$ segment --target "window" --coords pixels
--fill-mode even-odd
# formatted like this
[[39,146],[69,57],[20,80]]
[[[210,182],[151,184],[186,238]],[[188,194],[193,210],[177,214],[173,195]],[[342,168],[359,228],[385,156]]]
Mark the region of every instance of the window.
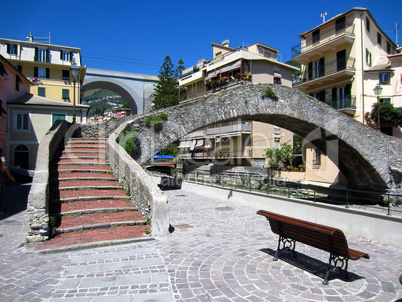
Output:
[[3,114],[7,114],[8,113],[4,110],[3,105],[3,101],[4,100],[0,99],[0,117],[4,116],[3,115]]
[[5,67],[0,61],[0,76],[4,78],[5,73],[7,76],[7,73],[5,69]]
[[389,73],[379,73],[379,83],[382,84],[389,84]]
[[62,79],[65,80],[70,80],[70,71],[68,70],[63,70],[62,73]]
[[29,150],[27,146],[23,145],[18,145],[14,150],[14,164],[15,166],[19,166],[22,169],[29,169]]
[[35,67],[34,68],[34,77],[41,78],[50,78],[50,70],[49,68]]
[[388,41],[387,43],[387,53],[390,54],[391,54],[391,45]]
[[368,17],[366,17],[366,29],[369,33],[370,31],[370,21]]
[[392,100],[389,98],[381,98],[380,101],[380,103],[388,103]]
[[371,67],[372,63],[372,56],[368,49],[366,47],[366,64]]
[[62,89],[62,99],[65,100],[69,100],[70,98],[69,93],[69,89]]
[[342,17],[338,19],[335,22],[335,28],[337,34],[339,32],[345,30],[345,17]]
[[46,91],[45,87],[38,87],[38,96],[46,97]]
[[29,130],[29,114],[27,113],[17,113],[15,116],[15,130]]
[[314,149],[313,152],[313,165],[321,165],[321,151],[318,149]]
[[66,120],[66,115],[64,114],[53,114],[52,117],[52,125],[58,120]]
[[381,46],[382,44],[382,37],[380,33],[377,33],[377,44]]
[[22,83],[22,82],[19,76],[17,75],[16,74],[15,85],[15,90],[18,91],[20,90],[20,83]]
[[319,42],[320,40],[320,30],[317,30],[313,32],[312,35],[312,40],[313,44]]
[[60,59],[63,61],[70,61],[72,57],[71,53],[70,52],[62,51],[61,49],[60,54]]
[[41,62],[45,62],[50,63],[50,50],[48,49],[43,49],[35,48],[35,54],[34,61]]
[[8,42],[7,47],[7,53],[13,55],[17,55],[18,49],[18,45],[16,44],[9,44]]
[[314,78],[317,78],[321,77],[325,75],[324,62],[325,62],[324,58],[322,58],[314,62],[313,63],[313,68]]
[[340,71],[346,69],[346,50],[342,50],[342,51],[337,52],[337,71]]

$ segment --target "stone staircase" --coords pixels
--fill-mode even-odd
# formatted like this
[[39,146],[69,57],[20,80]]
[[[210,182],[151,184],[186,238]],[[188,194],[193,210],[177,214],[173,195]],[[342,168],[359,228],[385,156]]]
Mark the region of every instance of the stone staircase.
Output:
[[119,244],[152,239],[146,234],[148,227],[144,218],[139,212],[125,192],[123,187],[116,181],[105,159],[106,155],[106,140],[71,138],[57,160],[52,165],[50,176],[50,213],[52,238],[46,242],[39,245],[36,249],[44,251],[67,250],[114,244]]

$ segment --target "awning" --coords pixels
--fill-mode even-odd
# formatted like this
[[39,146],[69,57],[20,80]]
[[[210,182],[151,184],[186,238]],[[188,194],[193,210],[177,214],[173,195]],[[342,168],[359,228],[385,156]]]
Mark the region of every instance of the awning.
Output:
[[206,79],[210,79],[220,74],[221,73],[228,72],[228,71],[240,68],[241,64],[241,60],[237,60],[235,61],[225,65],[209,71]]
[[196,145],[198,147],[199,146],[203,146],[204,144],[204,140],[202,139],[197,139],[195,147]]
[[191,146],[192,142],[190,141],[180,141],[180,143],[178,147],[179,148],[187,148]]
[[279,73],[274,73],[274,77],[278,78],[282,78],[282,75]]

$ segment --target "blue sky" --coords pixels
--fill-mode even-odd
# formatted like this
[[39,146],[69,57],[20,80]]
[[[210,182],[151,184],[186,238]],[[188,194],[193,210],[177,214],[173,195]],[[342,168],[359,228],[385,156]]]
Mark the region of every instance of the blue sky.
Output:
[[347,0],[329,1],[300,1],[290,0],[282,2],[255,0],[251,1],[239,0],[226,1],[212,0],[197,1],[191,0],[182,1],[170,0],[139,1],[131,0],[110,1],[74,0],[67,1],[49,0],[36,1],[18,0],[2,0],[2,15],[0,22],[0,37],[25,41],[31,31],[35,37],[47,37],[51,32],[51,44],[81,48],[83,63],[89,68],[94,68],[157,75],[166,55],[170,56],[175,66],[181,57],[186,68],[196,64],[200,58],[208,60],[212,58],[211,42],[218,43],[228,39],[231,47],[245,46],[259,42],[279,49],[280,59],[284,62],[291,59],[291,47],[300,42],[299,34],[322,23],[321,14],[327,12],[327,19],[356,7],[368,8],[384,32],[395,42],[395,22],[399,22],[399,44],[402,45],[402,0],[381,0],[351,1]]

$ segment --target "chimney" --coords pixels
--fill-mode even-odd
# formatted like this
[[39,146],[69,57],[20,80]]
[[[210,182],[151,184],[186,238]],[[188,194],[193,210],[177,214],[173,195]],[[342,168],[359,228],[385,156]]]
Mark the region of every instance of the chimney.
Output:
[[224,40],[222,43],[223,46],[228,47],[229,47],[229,40]]

